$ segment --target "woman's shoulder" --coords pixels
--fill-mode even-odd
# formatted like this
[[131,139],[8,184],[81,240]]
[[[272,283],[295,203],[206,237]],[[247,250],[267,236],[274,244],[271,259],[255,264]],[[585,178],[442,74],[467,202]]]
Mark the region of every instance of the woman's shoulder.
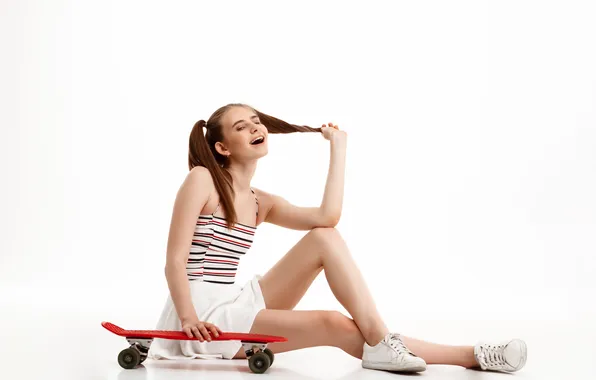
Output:
[[260,189],[253,186],[251,186],[251,188],[254,192],[258,199],[259,197],[259,199],[263,198],[263,199],[271,196],[271,194],[265,191]]
[[210,172],[206,167],[200,166],[196,166],[190,170],[187,176],[187,178],[188,178],[194,181],[205,184],[213,184],[213,180],[212,176]]
[[272,205],[272,194],[260,189],[253,186],[252,188],[258,200],[260,211],[259,209],[260,214],[262,209],[263,211],[265,216],[267,213]]
[[205,190],[211,195],[215,189],[215,186],[211,174],[207,168],[201,166],[197,166],[192,168],[187,175],[185,182],[194,188],[200,188],[201,190]]

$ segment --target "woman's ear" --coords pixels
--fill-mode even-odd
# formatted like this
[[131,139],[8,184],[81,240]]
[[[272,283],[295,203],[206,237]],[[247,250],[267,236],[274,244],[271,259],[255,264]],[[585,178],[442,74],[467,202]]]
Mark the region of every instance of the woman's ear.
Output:
[[220,142],[216,142],[214,146],[216,150],[220,155],[227,156],[230,154],[226,147]]

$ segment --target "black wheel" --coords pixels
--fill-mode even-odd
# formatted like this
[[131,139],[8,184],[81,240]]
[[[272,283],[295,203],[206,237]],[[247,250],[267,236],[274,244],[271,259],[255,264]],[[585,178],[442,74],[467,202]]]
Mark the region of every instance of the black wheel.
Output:
[[273,364],[274,360],[274,355],[272,351],[268,348],[266,348],[262,351],[264,352],[269,356],[270,360],[270,367]]
[[118,362],[122,368],[128,369],[132,369],[139,365],[141,361],[141,355],[136,349],[132,348],[129,348],[122,350],[118,356]]
[[268,355],[263,352],[258,352],[249,358],[249,367],[253,373],[264,373],[269,367],[271,363]]

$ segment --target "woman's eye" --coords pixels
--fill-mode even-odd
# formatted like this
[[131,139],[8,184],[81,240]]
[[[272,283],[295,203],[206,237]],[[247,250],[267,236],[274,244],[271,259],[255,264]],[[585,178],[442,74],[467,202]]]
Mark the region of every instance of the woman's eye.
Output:
[[[242,127],[238,127],[237,130],[238,131],[239,131],[245,128],[245,126],[240,126]],[[256,122],[255,124],[260,124],[260,122]]]

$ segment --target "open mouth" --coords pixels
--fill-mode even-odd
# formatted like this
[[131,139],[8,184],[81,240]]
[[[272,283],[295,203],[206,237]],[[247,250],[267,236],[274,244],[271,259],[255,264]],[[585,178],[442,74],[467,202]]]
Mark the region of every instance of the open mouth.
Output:
[[253,145],[258,145],[263,143],[264,141],[264,137],[260,136],[258,137],[252,141],[251,142],[250,144]]

